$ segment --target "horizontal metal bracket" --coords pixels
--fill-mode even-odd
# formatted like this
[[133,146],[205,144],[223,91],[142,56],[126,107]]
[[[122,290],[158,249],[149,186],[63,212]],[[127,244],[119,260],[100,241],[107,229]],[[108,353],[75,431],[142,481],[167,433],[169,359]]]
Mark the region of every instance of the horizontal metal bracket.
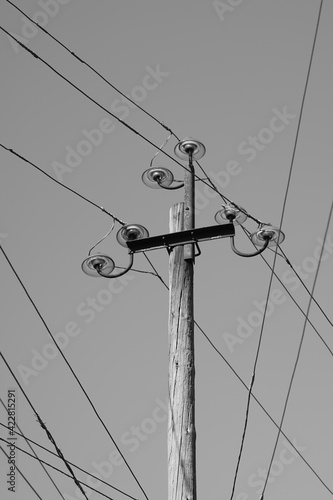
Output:
[[154,249],[165,248],[192,243],[197,243],[202,241],[234,236],[235,234],[235,229],[233,223],[226,223],[228,224],[217,225],[199,228],[160,235],[147,238],[139,238],[134,240],[126,241],[127,245],[131,252],[136,253]]

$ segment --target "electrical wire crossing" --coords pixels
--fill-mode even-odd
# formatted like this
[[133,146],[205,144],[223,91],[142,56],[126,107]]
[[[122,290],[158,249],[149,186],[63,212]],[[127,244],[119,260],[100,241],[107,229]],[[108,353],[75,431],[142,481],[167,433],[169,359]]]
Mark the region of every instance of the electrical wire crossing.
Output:
[[[21,391],[43,429],[44,429],[50,441],[51,441],[55,448],[59,457],[60,457],[66,466],[69,471],[74,482],[80,490],[83,496],[88,500],[86,494],[81,485],[77,479],[73,471],[59,448],[56,443],[53,437],[49,431],[46,426],[42,421],[35,408],[33,404],[27,395],[25,391],[10,366],[2,352],[0,350],[0,356],[4,362]],[[8,442],[2,439],[3,441]]]
[[[20,475],[28,485],[30,488],[40,500],[44,500],[43,499],[29,481],[21,471],[19,467],[15,463],[15,468],[19,473]],[[7,455],[6,451],[3,449],[1,445],[0,444],[0,448],[6,457],[9,463],[10,459],[9,455]],[[0,439],[0,440],[4,442],[8,445],[12,444],[8,442],[1,438]]]
[[[289,175],[288,183],[286,192],[283,210],[282,214],[280,228],[282,224],[285,207],[290,182],[291,176],[292,166],[291,164],[291,169]],[[294,153],[293,154],[293,158],[294,158],[296,147],[297,140],[299,131],[299,127],[298,127],[296,140],[295,145]],[[254,381],[254,375],[253,375],[250,387],[250,391],[249,392],[251,393],[252,388]],[[275,263],[275,261],[274,261],[272,273],[271,277],[272,279],[273,275],[277,276],[276,275],[274,271]],[[159,276],[156,271],[155,273],[151,273],[160,278],[161,282],[165,284],[160,276]],[[300,121],[303,109],[304,99],[303,101],[301,110]],[[234,205],[236,208],[240,208],[235,204]],[[171,132],[171,130],[165,127],[163,128],[165,128]],[[224,198],[224,202],[226,200],[230,201],[226,198]],[[256,219],[253,219],[257,221],[255,222],[261,222]],[[209,181],[209,178],[206,174],[206,177]],[[10,3],[13,5],[9,0],[6,1]],[[74,53],[72,54],[76,57],[77,57]],[[145,112],[145,110],[144,110],[138,106],[141,109]],[[197,180],[201,180],[202,182],[202,178]],[[267,306],[267,300],[266,302],[266,308]],[[311,297],[313,297],[313,296],[311,293]],[[244,437],[245,435],[245,430],[244,432]],[[328,321],[330,320],[327,317]],[[300,126],[300,122],[299,120],[299,124]],[[222,196],[220,192],[219,194]],[[38,55],[37,58],[39,58]],[[79,57],[78,60],[80,60]],[[159,122],[160,124],[162,123],[160,122]],[[164,126],[163,123],[162,126]],[[322,1],[321,4],[322,6]],[[293,165],[293,160],[292,163]],[[268,296],[267,299],[268,301]],[[250,396],[249,399],[250,401]],[[263,494],[262,497],[263,499]]]
[[[248,423],[252,390],[254,384],[259,356],[264,330],[268,304],[272,286],[276,263],[278,247],[277,244],[275,251],[266,298],[265,305],[258,342],[251,379],[246,406],[245,419],[241,442],[232,489],[230,500],[233,500],[237,478],[245,440]],[[297,147],[300,128],[308,85],[310,76],[313,58],[321,16],[323,0],[321,0],[317,19],[316,26],[307,73],[305,85],[302,98],[301,105],[297,128],[292,155],[287,182],[280,219],[279,230],[282,228],[292,175],[295,156]],[[261,500],[263,500],[265,490],[278,441],[278,437],[275,446],[261,497]],[[305,325],[308,319],[308,311],[306,312]],[[283,418],[280,425],[281,428],[283,422]],[[318,264],[318,270],[320,263],[320,258]],[[325,236],[326,238],[327,231],[326,230]],[[329,349],[332,355],[332,351]]]
[[[149,500],[147,495],[140,482],[116,442],[96,408],[90,397],[67,359],[43,317],[15,269],[2,246],[0,244],[0,249],[24,291],[31,304],[42,322],[45,328],[59,352],[64,361],[71,372],[94,412],[96,416],[106,432],[122,458],[132,476],[147,500]],[[17,380],[17,378],[10,368],[1,352],[0,355],[11,372],[25,396],[27,399],[27,397],[23,389]],[[41,425],[43,421],[39,420]],[[30,402],[29,403],[33,409],[33,407]],[[33,412],[37,415],[37,412]]]
[[[15,425],[19,430],[20,434],[15,431],[15,429],[7,427],[10,431],[20,435],[20,436],[24,438],[30,449],[37,459],[39,460],[39,459],[34,449],[29,442],[22,432],[17,422],[18,421],[15,421]],[[62,499],[65,500],[65,499],[60,490],[49,473],[45,467],[42,463],[43,462],[39,462],[42,468],[59,494]],[[2,405],[8,414],[8,410],[5,404],[1,398],[0,397],[0,401]],[[0,425],[2,425],[3,426],[4,425],[0,423]]]
[[[164,150],[159,147],[149,139],[132,127],[126,122],[118,117],[93,98],[58,71],[44,59],[37,54],[0,25],[0,30],[1,30],[15,41],[26,51],[35,58],[39,60],[61,78],[81,94],[85,96],[89,100],[115,119],[120,123],[153,147],[162,153],[186,171],[189,171],[187,167],[179,162],[172,156]],[[199,177],[195,173],[195,178],[209,187],[209,188],[214,190],[222,199],[225,202],[231,203],[237,209],[244,213],[244,210],[235,203],[222,194],[208,176],[201,165],[197,162],[200,168],[208,180],[209,182]],[[247,216],[259,224],[263,224],[260,220],[247,213]]]
[[[43,464],[62,474],[67,477],[72,479],[72,476],[69,474],[41,459],[37,459],[34,455],[28,452],[22,448],[15,444],[15,448],[34,459],[40,460]],[[104,497],[110,500],[114,500],[113,498],[91,486],[82,481],[78,481],[78,482],[80,486],[80,490],[83,490],[82,486],[84,486]],[[0,437],[0,441],[4,442],[5,444],[10,445],[10,443],[4,439]],[[85,494],[85,498],[87,498],[86,496]],[[40,498],[42,497],[37,497]]]
[[[200,327],[195,320],[195,323],[198,328],[212,347],[223,360],[246,389],[248,390],[248,386],[240,377],[220,351],[215,346],[201,327]],[[295,450],[295,451],[302,459],[308,467],[316,476],[329,492],[332,492],[310,464],[294,446],[292,442],[287,435],[282,432],[282,433],[289,443]],[[39,171],[44,174],[59,185],[67,189],[67,186],[58,181],[51,176],[47,174],[39,167],[22,156],[14,152],[9,148],[0,144],[3,148],[19,157],[34,167]],[[124,222],[98,205],[76,192],[72,192],[97,208],[103,211],[108,215],[119,222],[124,226]],[[154,272],[152,273],[148,273],[144,271],[137,270],[137,272],[144,272],[148,274],[152,274],[160,280],[164,287],[168,289],[168,286],[160,275],[147,255],[144,253],[145,257],[151,266]],[[274,276],[278,279],[281,284],[303,315],[305,315],[305,313],[284,284],[274,271]],[[278,428],[278,425],[252,392],[251,396],[257,403],[276,427]],[[321,335],[310,320],[308,321],[311,325],[319,336]],[[271,269],[270,265],[262,255],[261,256],[267,266]]]
[[[91,477],[111,488],[116,491],[133,500],[137,500],[137,497],[135,497],[114,486],[101,478],[89,472],[68,460],[69,465]],[[29,445],[31,443],[36,446],[53,456],[59,458],[58,454],[52,451],[23,434],[21,430],[19,432],[14,429],[10,428],[6,425],[0,422],[0,426],[4,428],[9,429],[17,435],[24,438]],[[37,460],[40,458],[34,453]],[[17,424],[15,425],[19,428]],[[32,451],[34,449],[31,447]],[[40,463],[43,465],[43,462]]]
[[281,433],[281,429],[283,424],[286,413],[291,391],[297,368],[300,357],[304,339],[305,335],[306,327],[308,322],[308,318],[312,302],[312,298],[316,285],[319,273],[322,257],[327,236],[331,220],[333,209],[333,202],[332,202],[327,222],[324,236],[321,250],[313,283],[311,292],[306,313],[306,317],[304,323],[296,357],[287,393],[280,422],[278,431],[271,458],[267,472],[263,489],[261,495],[260,500],[264,500],[264,496],[273,462]]

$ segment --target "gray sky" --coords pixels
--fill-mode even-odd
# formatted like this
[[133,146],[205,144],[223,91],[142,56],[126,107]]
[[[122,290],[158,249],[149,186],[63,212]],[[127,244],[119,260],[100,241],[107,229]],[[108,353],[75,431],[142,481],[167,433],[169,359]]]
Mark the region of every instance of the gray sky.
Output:
[[[46,29],[182,138],[190,135],[202,141],[208,150],[201,163],[224,194],[260,220],[279,225],[320,1],[306,0],[224,0],[224,7],[197,0],[152,1],[55,0],[51,1],[15,0],[16,5],[45,25]],[[80,267],[89,250],[111,227],[111,218],[59,186],[26,163],[1,149],[0,239],[4,249],[54,335],[65,344],[64,353],[150,498],[167,497],[166,422],[168,293],[159,280],[150,275],[130,272],[121,280],[92,279],[83,274]],[[144,224],[152,235],[168,232],[169,207],[183,198],[182,190],[171,192],[148,189],[140,180],[156,150],[68,85],[41,63],[1,34],[1,142],[38,165],[44,171],[127,222]],[[144,498],[124,464],[117,463],[113,446],[47,334],[6,260],[1,256],[1,350],[65,456],[89,472],[103,474],[109,482],[137,498]],[[283,225],[286,238],[282,248],[310,289],[332,199],[331,139],[332,133],[332,2],[325,0],[300,130]],[[250,382],[260,329],[260,310],[266,297],[271,272],[260,257],[243,259],[232,252],[227,239],[203,243],[195,268],[195,319],[248,386]],[[198,498],[229,499],[244,422],[247,391],[200,332],[196,331],[196,401]],[[287,410],[283,430],[331,490],[332,411],[331,386],[333,367],[331,355],[312,328],[308,326]],[[253,392],[275,420],[280,420],[305,320],[280,283],[274,279]],[[5,0],[0,1],[1,26],[27,41],[27,45],[102,105],[159,146],[167,136],[167,131],[140,111],[121,101],[120,95],[41,32],[35,32]],[[278,430],[253,400],[234,500],[258,500]],[[292,454],[281,437],[265,499],[296,498],[325,500],[332,497],[303,461]],[[7,403],[9,389],[17,390],[17,421],[27,436],[52,449],[4,362],[0,362],[1,398]],[[333,261],[333,231],[331,227],[314,297],[330,316]],[[38,463],[19,452],[18,465],[44,500],[61,498]],[[221,205],[220,198],[201,184],[197,186],[197,226],[210,226]],[[275,271],[304,311],[310,298],[279,256]],[[95,250],[109,254],[120,267],[127,264],[126,250],[117,244],[114,232]],[[332,328],[314,303],[309,317],[332,350]],[[168,280],[168,253],[160,250],[148,254],[164,280]],[[50,471],[66,499],[77,498],[72,480]],[[160,153],[154,163],[172,170],[176,179],[182,179],[183,169]],[[13,499],[6,486],[7,460],[1,455],[0,498]],[[19,477],[16,498],[29,500],[37,497]],[[238,227],[235,244],[245,252],[252,248]],[[135,257],[135,268],[151,271],[142,254]],[[99,484],[97,489],[118,500],[126,497]],[[250,219],[244,224],[251,233],[257,226]],[[57,460],[42,452],[39,456],[55,464]],[[174,138],[165,147],[173,157]],[[263,254],[271,264],[274,253],[267,251]],[[0,422],[8,419],[2,407]],[[86,480],[86,474],[77,472],[78,479]]]

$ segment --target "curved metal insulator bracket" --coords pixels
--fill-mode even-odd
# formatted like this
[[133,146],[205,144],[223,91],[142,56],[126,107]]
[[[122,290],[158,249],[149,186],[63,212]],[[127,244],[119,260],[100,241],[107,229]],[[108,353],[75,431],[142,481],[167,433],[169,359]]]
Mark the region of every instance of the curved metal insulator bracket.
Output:
[[270,242],[271,238],[269,237],[265,238],[265,242],[263,246],[257,251],[253,253],[247,254],[249,253],[244,253],[240,251],[235,247],[234,240],[234,236],[231,236],[230,240],[231,244],[231,247],[234,252],[235,253],[240,256],[245,257],[251,257],[256,256],[262,253],[268,246]]
[[101,272],[101,270],[97,269],[96,268],[98,275],[104,278],[116,278],[121,276],[125,274],[132,268],[134,260],[134,256],[133,252],[129,252],[129,263],[126,269],[122,270],[115,274],[110,274],[106,275]]

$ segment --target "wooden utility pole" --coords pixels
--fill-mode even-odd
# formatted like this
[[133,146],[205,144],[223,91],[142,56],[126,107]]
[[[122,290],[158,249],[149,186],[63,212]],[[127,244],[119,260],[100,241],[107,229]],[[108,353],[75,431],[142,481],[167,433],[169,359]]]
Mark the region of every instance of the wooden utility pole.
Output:
[[[169,302],[169,408],[168,431],[168,500],[196,500],[196,461],[195,448],[196,442],[195,419],[195,400],[194,379],[195,375],[194,356],[194,327],[193,304],[193,277],[194,253],[193,244],[174,247],[170,253],[169,270],[169,285],[170,289]],[[170,212],[170,233],[194,228],[194,177],[192,164],[190,160],[191,172],[186,172],[185,179],[185,202],[174,205]]]

